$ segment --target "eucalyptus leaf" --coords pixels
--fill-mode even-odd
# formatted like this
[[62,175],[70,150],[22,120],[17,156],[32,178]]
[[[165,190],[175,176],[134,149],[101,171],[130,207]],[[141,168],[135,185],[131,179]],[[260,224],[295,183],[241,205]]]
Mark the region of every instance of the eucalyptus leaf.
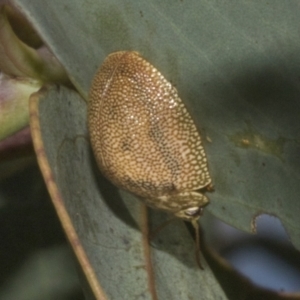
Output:
[[118,192],[116,188],[101,175],[97,168],[91,151],[86,124],[86,103],[76,92],[63,88],[53,87],[32,96],[30,101],[31,125],[35,147],[43,174],[54,204],[70,242],[89,281],[97,299],[157,299],[182,299],[186,297],[193,299],[227,299],[207,264],[205,264],[205,271],[201,271],[197,266],[194,255],[195,245],[182,221],[172,225],[168,232],[164,230],[160,240],[155,239],[150,251],[148,237],[148,222],[153,225],[162,223],[164,218],[160,213],[154,212],[150,215],[148,220],[145,206],[131,195],[124,192]]
[[[68,83],[68,79],[63,68],[52,53],[50,53],[48,48],[42,46],[37,49],[33,48],[22,41],[14,30],[8,16],[12,9],[10,6],[0,6],[0,68],[3,73],[10,76],[30,78],[45,83],[45,82]],[[32,33],[25,24],[22,29],[17,26],[16,30],[22,30],[23,35],[26,32]]]
[[279,216],[296,248],[300,248],[299,196],[300,192],[299,119],[299,87],[300,55],[298,1],[240,1],[236,2],[220,1],[160,1],[156,0],[88,1],[79,0],[70,2],[37,0],[13,0],[30,20],[66,69],[79,92],[86,97],[93,74],[106,55],[115,50],[137,50],[159,69],[178,89],[179,93],[192,113],[198,126],[210,142],[205,143],[214,184],[215,192],[210,195],[211,203],[208,208],[215,216],[236,227],[248,231],[253,231],[253,218],[263,212]]
[[40,89],[41,85],[38,81],[33,80],[26,78],[15,78],[0,74],[0,141],[12,135],[27,126],[29,121],[28,106],[29,96],[33,93]]

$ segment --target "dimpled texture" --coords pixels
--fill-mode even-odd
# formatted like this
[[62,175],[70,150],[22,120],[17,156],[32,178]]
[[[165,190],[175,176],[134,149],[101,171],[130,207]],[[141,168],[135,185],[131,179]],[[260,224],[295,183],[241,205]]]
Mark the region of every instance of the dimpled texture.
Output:
[[115,185],[138,196],[150,199],[166,195],[176,195],[183,192],[197,190],[209,185],[211,180],[208,170],[206,157],[199,134],[194,123],[177,93],[176,89],[149,63],[136,52],[116,52],[107,57],[95,76],[91,87],[88,112],[88,119],[91,142],[96,159],[100,169]]

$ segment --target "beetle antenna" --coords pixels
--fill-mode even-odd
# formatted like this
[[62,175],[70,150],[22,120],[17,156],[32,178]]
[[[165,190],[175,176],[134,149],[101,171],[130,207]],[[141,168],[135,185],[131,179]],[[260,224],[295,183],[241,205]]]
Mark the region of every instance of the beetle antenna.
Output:
[[200,226],[197,220],[198,219],[193,219],[191,222],[195,230],[195,251],[196,261],[200,269],[204,269],[202,265],[201,264],[200,256],[201,252],[200,243]]

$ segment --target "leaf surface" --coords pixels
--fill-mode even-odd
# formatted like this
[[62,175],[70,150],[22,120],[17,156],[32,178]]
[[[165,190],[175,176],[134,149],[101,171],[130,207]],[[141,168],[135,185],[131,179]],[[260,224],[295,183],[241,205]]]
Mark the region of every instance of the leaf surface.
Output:
[[146,207],[134,197],[124,192],[120,192],[98,172],[90,147],[86,125],[86,103],[77,93],[62,87],[58,89],[53,87],[32,95],[30,102],[31,126],[35,148],[43,175],[57,212],[71,244],[97,299],[157,299],[181,299],[187,295],[192,299],[213,299],[217,296],[226,299],[224,294],[208,266],[202,272],[197,266],[194,255],[195,245],[183,222],[172,224],[169,229],[164,230],[157,241],[153,240],[153,245],[150,250],[148,238],[149,231],[148,224],[152,223],[155,227],[165,221],[165,215],[158,212],[152,213],[148,221]]
[[78,91],[86,98],[92,77],[97,68],[109,53],[120,50],[137,50],[166,76],[177,88],[203,135],[215,191],[208,195],[212,203],[207,208],[211,213],[235,227],[248,231],[253,231],[253,219],[262,212],[278,216],[281,220],[295,246],[300,249],[299,195],[300,191],[299,120],[300,109],[299,100],[299,85],[300,57],[298,1],[241,1],[237,2],[205,1],[131,1],[73,1],[67,4],[60,1],[15,0],[31,21],[46,42],[65,67]]

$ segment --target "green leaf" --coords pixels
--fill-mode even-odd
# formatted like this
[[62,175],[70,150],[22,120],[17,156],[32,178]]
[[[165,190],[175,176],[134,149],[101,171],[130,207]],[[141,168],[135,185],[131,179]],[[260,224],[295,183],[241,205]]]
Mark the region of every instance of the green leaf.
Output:
[[150,222],[155,228],[165,220],[165,215],[156,211],[151,213],[148,220],[145,206],[141,202],[125,192],[120,192],[99,173],[91,151],[86,124],[86,103],[80,98],[76,92],[63,88],[58,89],[54,87],[31,96],[30,106],[32,134],[39,163],[55,207],[66,233],[91,287],[97,299],[133,299],[182,299],[186,297],[197,299],[227,299],[206,263],[204,272],[198,268],[194,255],[195,245],[184,224],[179,220],[162,231],[152,242],[151,250],[149,246],[148,235],[149,231],[148,226]]
[[238,228],[250,231],[254,216],[265,212],[279,217],[296,247],[300,249],[300,203],[299,199],[300,189],[299,129],[300,125],[299,87],[300,55],[298,1],[245,1],[233,2],[211,1],[120,1],[73,1],[67,4],[61,1],[15,0],[65,67],[80,93],[86,97],[92,76],[107,54],[117,50],[137,50],[158,68],[178,88],[179,94],[187,104],[204,136],[211,140],[205,144],[216,192],[209,195],[211,203],[207,209],[224,221]]
[[28,125],[29,119],[28,106],[29,96],[33,93],[37,91],[41,86],[39,82],[34,80],[23,78],[11,78],[2,74],[0,76],[0,141],[13,134],[20,130]]
[[68,83],[68,79],[63,68],[52,53],[50,53],[48,48],[43,45],[36,49],[28,45],[21,40],[14,31],[7,14],[11,16],[12,21],[17,30],[22,30],[22,34],[29,33],[31,38],[33,32],[29,30],[28,26],[24,25],[22,29],[17,24],[15,16],[12,18],[12,7],[0,5],[0,68],[2,72],[8,75],[21,77],[34,78],[44,83],[49,82]]

